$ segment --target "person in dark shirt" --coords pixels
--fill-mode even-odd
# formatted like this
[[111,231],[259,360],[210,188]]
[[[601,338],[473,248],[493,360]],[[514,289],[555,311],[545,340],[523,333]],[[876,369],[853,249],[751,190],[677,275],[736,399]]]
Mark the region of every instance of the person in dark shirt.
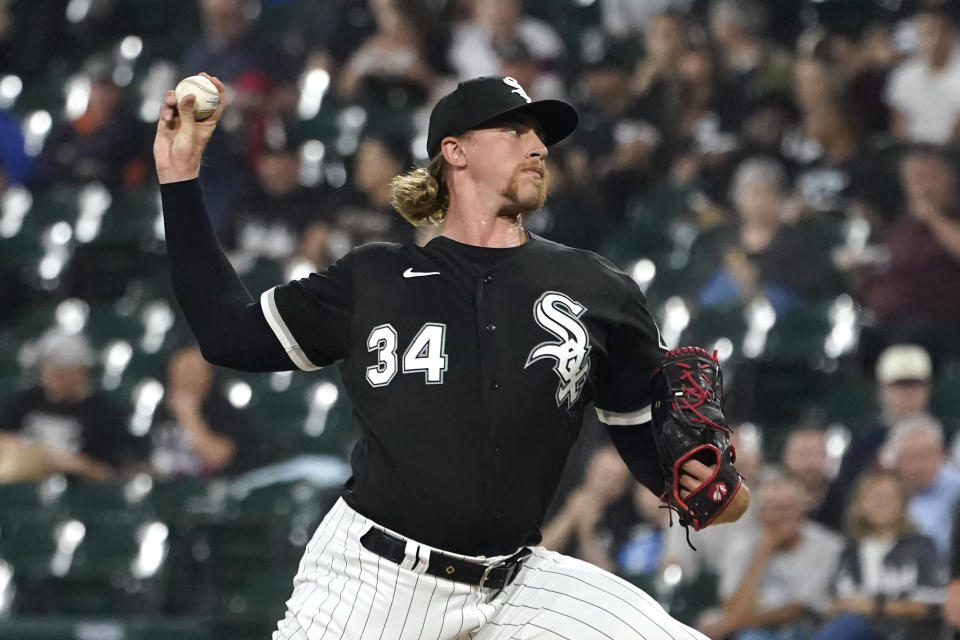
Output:
[[130,434],[120,413],[111,406],[103,396],[95,392],[89,371],[94,362],[94,354],[82,336],[50,332],[41,341],[39,385],[15,395],[0,413],[0,429],[16,437],[23,443],[41,448],[46,459],[46,469],[50,472],[61,472],[97,480],[108,479],[124,466],[142,459],[143,446],[141,442]]
[[170,359],[163,406],[156,411],[150,431],[152,445],[151,464],[156,474],[162,477],[231,475],[251,469],[258,461],[258,445],[242,413],[231,405],[223,396],[214,390],[214,371],[195,346],[177,351]]
[[623,497],[629,498],[631,484],[629,471],[612,445],[600,447],[590,458],[582,484],[571,492],[564,505],[553,518],[544,525],[542,543],[544,547],[577,557],[609,571],[615,570],[612,543],[612,531],[606,525],[609,518],[615,518]]
[[333,225],[333,215],[342,192],[326,186],[307,186],[301,183],[301,144],[295,136],[285,134],[275,143],[268,143],[254,162],[255,181],[250,186],[237,211],[237,240],[240,248],[253,254],[282,259],[289,257],[297,243],[297,238],[313,225],[322,224],[329,230]]
[[718,232],[712,243],[714,251],[719,253],[714,262],[702,261],[703,265],[710,265],[708,279],[697,297],[703,307],[715,307],[740,301],[745,302],[760,294],[765,296],[778,314],[787,312],[805,301],[812,301],[830,291],[834,278],[826,251],[818,243],[811,229],[799,224],[787,224],[784,220],[784,173],[780,164],[771,159],[760,157],[743,161],[735,173],[732,190],[740,224]]
[[340,197],[342,204],[332,216],[332,227],[349,234],[351,247],[375,241],[405,241],[413,236],[411,227],[399,217],[391,205],[391,178],[412,165],[405,138],[370,132],[360,140],[354,156],[350,186]]
[[246,72],[259,71],[280,81],[289,82],[293,80],[295,68],[281,50],[257,34],[243,0],[200,0],[203,32],[190,48],[181,63],[182,75],[192,74],[201,69],[214,70],[225,82],[230,83]]
[[149,138],[149,129],[124,102],[122,90],[113,79],[113,66],[104,60],[94,59],[87,64],[86,75],[91,85],[86,108],[81,115],[54,128],[49,135],[36,161],[33,179],[34,184],[41,187],[59,183],[83,183],[89,181],[99,181],[111,188],[142,185],[147,175],[148,159],[142,149]]
[[865,308],[877,315],[876,332],[885,337],[903,337],[907,331],[913,339],[941,336],[958,351],[955,328],[960,319],[960,300],[956,283],[960,281],[960,191],[955,170],[940,151],[922,148],[906,154],[900,164],[901,182],[906,198],[905,211],[895,218],[883,233],[881,243],[888,253],[890,259],[877,267],[860,296]]

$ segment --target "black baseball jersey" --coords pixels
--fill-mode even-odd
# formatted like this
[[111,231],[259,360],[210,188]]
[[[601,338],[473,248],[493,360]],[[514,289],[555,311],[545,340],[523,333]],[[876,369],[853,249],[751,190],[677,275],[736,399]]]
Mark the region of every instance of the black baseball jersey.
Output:
[[649,378],[664,353],[658,331],[636,282],[599,256],[530,235],[527,243],[508,249],[480,248],[439,236],[424,247],[375,243],[355,250],[324,272],[263,292],[260,303],[268,323],[298,368],[309,370],[338,361],[362,430],[352,457],[354,475],[343,492],[346,503],[379,524],[430,545],[470,555],[504,554],[539,541],[539,526],[555,490],[568,453],[580,429],[584,407],[593,401],[602,422],[613,425],[638,425],[650,420]]

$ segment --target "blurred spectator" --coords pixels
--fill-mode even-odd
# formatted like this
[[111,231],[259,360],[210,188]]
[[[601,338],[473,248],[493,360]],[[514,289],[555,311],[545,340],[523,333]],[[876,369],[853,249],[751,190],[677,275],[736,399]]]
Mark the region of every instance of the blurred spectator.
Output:
[[24,145],[25,141],[18,121],[5,110],[0,110],[0,194],[8,186],[14,184],[27,184],[30,180],[32,169],[32,161],[26,153]]
[[363,42],[376,31],[376,24],[368,0],[314,0],[304,7],[305,12],[299,26],[307,53],[306,67],[325,69],[332,77],[341,65],[345,63],[360,42]]
[[[705,107],[712,107],[710,99],[715,88],[715,78],[696,78],[692,84],[689,76],[700,71],[696,66],[699,60],[689,58],[688,24],[683,15],[675,13],[664,13],[656,16],[650,26],[644,42],[644,55],[635,68],[632,79],[633,91],[639,96],[640,110],[654,125],[664,138],[662,145],[665,151],[672,155],[695,134],[695,128],[700,119],[696,113]],[[711,75],[714,67],[710,60]],[[698,86],[700,82],[705,82],[704,86]]]
[[786,477],[769,479],[756,491],[759,528],[757,534],[730,539],[720,578],[719,592],[723,601],[722,614],[704,620],[699,628],[714,639],[731,636],[739,640],[804,640],[812,635],[817,617],[828,609],[830,584],[842,546],[842,538],[805,518],[805,492],[799,481]]
[[661,13],[654,17],[644,40],[644,55],[636,67],[633,78],[634,89],[639,93],[657,92],[658,87],[669,86],[668,83],[677,77],[679,64],[683,54],[687,49],[687,23],[682,15],[674,13]]
[[645,32],[652,27],[658,16],[675,5],[689,3],[679,3],[675,0],[646,0],[640,3],[633,0],[600,0],[600,5],[603,24],[605,31],[615,37],[621,38]]
[[188,50],[181,63],[181,76],[193,75],[202,71],[218,77],[221,81],[229,85],[246,72],[258,71],[279,82],[292,82],[296,69],[280,50],[257,35],[253,22],[254,13],[250,11],[251,5],[243,0],[198,0],[201,8],[203,33]]
[[89,94],[85,111],[79,117],[54,127],[47,138],[36,161],[34,181],[37,186],[48,186],[53,184],[98,181],[111,188],[141,185],[147,176],[151,130],[124,101],[122,89],[113,79],[113,66],[104,60],[94,59],[88,63],[84,75],[89,84]]
[[831,619],[817,635],[815,640],[905,640],[936,637],[941,627],[934,608],[943,602],[946,573],[931,539],[914,532],[906,512],[907,497],[903,486],[893,474],[871,473],[863,477],[854,493],[847,515],[847,544],[841,555],[833,586],[834,596],[830,606]]
[[297,242],[296,238],[312,223],[328,221],[337,206],[337,195],[331,190],[315,187],[307,187],[301,184],[301,151],[296,139],[286,134],[274,144],[268,143],[256,159],[254,166],[256,179],[238,209],[239,244],[243,249],[274,258],[284,258],[289,256]]
[[739,220],[737,226],[721,230],[712,241],[711,270],[714,274],[697,295],[701,306],[710,307],[746,302],[760,295],[766,296],[779,316],[805,301],[813,301],[836,287],[825,249],[818,252],[819,243],[810,227],[798,224],[790,225],[784,223],[784,196],[785,176],[782,165],[768,158],[756,157],[739,164],[733,179],[732,194]]
[[549,68],[553,66],[564,56],[564,45],[556,31],[546,22],[523,14],[519,0],[466,0],[468,19],[453,26],[451,45],[449,51],[449,61],[459,79],[499,74],[503,63],[497,53],[496,44],[515,39],[522,43],[539,64]]
[[533,96],[539,99],[568,99],[562,79],[533,55],[528,46],[520,38],[514,37],[506,40],[496,42],[494,46],[501,63],[500,75],[512,77]]
[[866,284],[861,296],[864,306],[876,316],[874,331],[887,340],[907,338],[951,342],[956,334],[955,328],[960,320],[960,296],[956,295],[956,282],[960,282],[960,194],[955,171],[939,151],[917,150],[907,153],[900,165],[901,181],[906,198],[905,211],[895,218],[882,234],[881,243],[888,253],[888,260],[879,266]]
[[725,192],[730,170],[729,165],[739,144],[738,138],[721,117],[720,110],[723,89],[717,76],[716,63],[709,51],[701,48],[689,48],[680,55],[676,72],[680,84],[678,100],[671,110],[661,113],[666,119],[658,124],[667,136],[664,145],[672,163],[668,186],[682,190],[694,186],[701,188],[715,201]]
[[236,186],[249,183],[252,166],[264,135],[267,122],[289,112],[296,103],[298,92],[295,85],[296,67],[281,51],[256,33],[251,4],[242,0],[199,0],[202,17],[202,32],[181,61],[181,78],[201,72],[216,76],[225,83],[238,100],[226,113],[205,151],[205,168],[200,177],[211,222],[221,241],[229,247],[234,245],[234,218],[238,193]]
[[54,332],[46,333],[39,343],[39,385],[13,396],[0,413],[0,430],[18,438],[20,443],[34,446],[23,449],[17,446],[5,449],[6,453],[24,452],[32,456],[28,464],[39,472],[60,472],[98,480],[109,479],[120,467],[140,460],[142,451],[141,443],[129,433],[122,417],[103,396],[94,390],[89,371],[95,362],[95,355],[83,336]]
[[412,165],[406,138],[369,133],[360,141],[354,156],[351,186],[344,195],[342,204],[332,217],[334,227],[349,234],[352,246],[374,241],[403,241],[413,237],[414,229],[396,213],[391,204],[391,182],[393,177],[409,169]]
[[431,68],[426,59],[426,35],[422,26],[427,21],[428,13],[421,11],[417,13],[412,5],[406,7],[394,0],[372,0],[370,4],[377,30],[356,49],[342,67],[338,83],[339,94],[349,99],[363,99],[397,107],[400,93],[405,96],[403,103],[421,104],[425,102],[431,89],[438,79],[437,70]]
[[719,49],[726,82],[731,86],[729,99],[724,106],[726,116],[733,122],[738,121],[744,105],[753,100],[772,93],[784,93],[789,91],[792,79],[793,60],[789,52],[768,41],[765,37],[768,19],[766,3],[761,3],[754,0],[718,0],[710,5],[710,31]]
[[946,599],[943,606],[943,615],[946,623],[955,630],[960,630],[960,508],[955,508],[952,520],[952,527],[949,574],[950,580],[947,588]]
[[846,212],[852,199],[873,188],[871,169],[864,152],[862,136],[857,120],[847,107],[833,101],[824,101],[808,109],[803,115],[802,128],[805,139],[813,143],[817,150],[817,157],[800,169],[795,180],[795,190],[804,207],[818,214],[842,214]]
[[640,102],[631,90],[630,80],[634,64],[634,58],[625,43],[609,42],[597,58],[588,60],[580,78],[582,101],[580,105],[580,125],[571,137],[569,144],[587,155],[595,188],[603,199],[603,207],[612,222],[622,221],[628,200],[648,186],[651,173],[658,168],[652,161],[662,139],[660,132],[645,116]]
[[675,119],[674,136],[681,140],[685,138],[694,142],[694,150],[706,155],[726,153],[734,148],[736,141],[725,129],[720,118],[718,101],[720,97],[720,90],[717,83],[715,62],[706,49],[689,49],[680,56],[677,70],[681,83],[681,97],[678,111],[671,116]]
[[306,261],[305,266],[312,272],[320,272],[335,261],[331,245],[331,236],[333,232],[328,224],[324,222],[313,222],[306,227],[300,237],[296,251],[292,257],[291,262],[301,260]]
[[[917,345],[897,344],[884,349],[877,361],[875,373],[879,413],[870,424],[857,429],[842,458],[839,470],[823,506],[823,513],[827,524],[837,530],[841,530],[843,515],[850,491],[861,475],[871,469],[882,467],[879,459],[881,450],[888,439],[891,426],[906,417],[928,412],[932,388],[932,362],[926,350]],[[886,466],[891,467],[894,460],[888,460]]]
[[[776,158],[788,168],[792,168],[793,164],[814,158],[819,151],[814,145],[813,151],[796,148],[796,142],[790,138],[796,137],[799,123],[799,114],[793,102],[784,94],[766,94],[752,100],[744,102],[738,113],[739,119],[739,135],[741,143],[741,158],[747,158],[758,155]],[[722,101],[725,105],[730,102],[730,98],[724,97]]]
[[569,246],[596,251],[610,229],[611,225],[592,182],[588,156],[580,150],[564,147],[551,150],[548,176],[550,195],[542,209],[524,217],[524,226],[532,232]]
[[154,472],[161,477],[231,475],[254,468],[261,458],[257,441],[247,423],[244,414],[235,408],[220,394],[214,391],[214,368],[204,360],[198,348],[190,347],[174,353],[169,362],[167,383],[164,393],[164,403],[156,410],[150,432],[152,447],[151,462]]
[[951,531],[952,514],[960,493],[960,471],[946,460],[944,452],[944,438],[940,422],[928,414],[921,413],[902,418],[893,424],[887,446],[897,475],[904,484],[909,495],[909,514],[918,531],[932,539],[943,558],[948,557]]
[[630,522],[623,522],[623,528],[628,534],[621,540],[614,540],[617,544],[616,555],[616,573],[629,576],[650,576],[657,573],[662,564],[664,543],[670,519],[669,511],[663,508],[660,499],[640,483],[633,483],[633,488],[631,493],[635,518]]
[[886,87],[891,73],[900,57],[894,43],[891,25],[878,21],[867,26],[857,41],[851,42],[849,48],[832,56],[832,62],[838,66],[846,80],[848,98],[855,107],[863,129],[866,134],[887,137],[890,129],[891,111],[885,99]]
[[841,97],[842,89],[842,81],[837,77],[835,68],[828,60],[815,56],[805,56],[795,62],[793,70],[793,100],[801,113],[806,113],[826,102],[836,101]]
[[887,89],[887,101],[893,111],[892,129],[895,136],[917,142],[940,144],[957,139],[960,134],[960,50],[957,39],[956,29],[945,8],[926,8],[919,11],[914,18],[916,37],[916,54],[900,65],[891,75]]
[[783,468],[802,484],[808,496],[808,515],[813,520],[826,525],[824,514],[820,511],[831,485],[830,462],[827,449],[826,433],[817,429],[798,429],[791,432],[787,438],[783,455]]
[[572,555],[609,571],[615,571],[615,549],[626,540],[626,535],[637,518],[634,513],[632,476],[614,447],[607,445],[598,449],[589,459],[583,482],[569,494],[564,505],[551,520],[543,526],[541,543],[544,547]]

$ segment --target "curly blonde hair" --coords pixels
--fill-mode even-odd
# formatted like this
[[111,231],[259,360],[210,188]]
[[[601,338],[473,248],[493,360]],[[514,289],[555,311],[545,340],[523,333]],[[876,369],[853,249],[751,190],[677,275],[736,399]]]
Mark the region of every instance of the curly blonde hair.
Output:
[[449,194],[446,183],[446,163],[442,154],[436,154],[426,167],[395,176],[391,182],[391,205],[407,220],[416,227],[439,226],[444,221],[449,204]]

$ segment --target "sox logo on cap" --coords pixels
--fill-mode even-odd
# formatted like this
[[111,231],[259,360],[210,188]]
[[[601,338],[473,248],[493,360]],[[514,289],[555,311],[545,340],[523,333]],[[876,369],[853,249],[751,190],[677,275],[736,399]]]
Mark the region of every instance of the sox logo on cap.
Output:
[[524,99],[527,103],[531,103],[532,100],[527,94],[520,84],[515,78],[509,76],[503,77],[503,82],[509,86],[515,88],[511,93],[517,94]]

